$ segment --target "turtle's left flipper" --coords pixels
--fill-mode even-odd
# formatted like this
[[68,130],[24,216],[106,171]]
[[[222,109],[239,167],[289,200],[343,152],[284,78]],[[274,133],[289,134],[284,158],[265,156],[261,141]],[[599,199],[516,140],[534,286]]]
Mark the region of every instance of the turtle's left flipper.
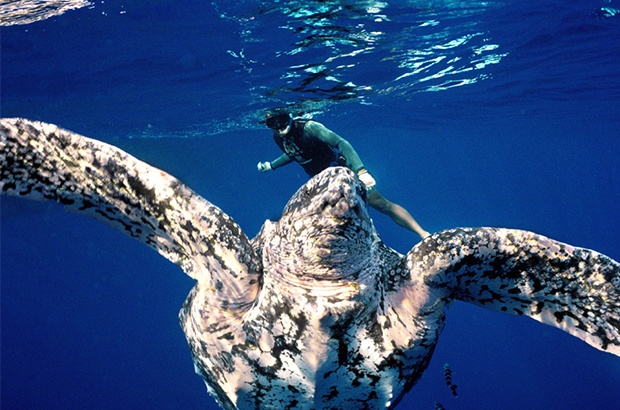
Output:
[[541,322],[561,329],[599,349],[620,356],[620,264],[608,257],[594,251],[567,245],[527,231],[489,228],[448,230],[433,235],[412,249],[406,257],[412,283],[419,282],[420,277],[433,296],[447,301],[455,299],[472,303],[498,312],[529,316]]
[[252,303],[257,294],[260,271],[260,263],[248,240],[236,223],[221,210],[198,195],[174,177],[139,160],[111,145],[81,136],[53,125],[21,119],[0,119],[0,193],[32,199],[57,201],[75,212],[93,217],[148,245],[179,266],[189,275],[204,285],[202,289],[211,289],[214,306],[224,306],[228,309],[244,309]]

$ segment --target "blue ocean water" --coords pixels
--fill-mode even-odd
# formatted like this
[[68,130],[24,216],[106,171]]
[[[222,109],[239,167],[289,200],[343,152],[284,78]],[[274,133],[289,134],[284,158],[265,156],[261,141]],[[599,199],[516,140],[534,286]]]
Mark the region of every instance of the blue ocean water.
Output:
[[[93,2],[83,7],[31,23],[1,26],[1,114],[45,121],[112,143],[174,175],[232,216],[253,237],[265,219],[277,217],[289,196],[308,178],[295,164],[268,174],[257,173],[256,163],[280,155],[268,131],[259,121],[266,108],[282,105],[319,120],[351,142],[377,180],[381,193],[408,208],[425,229],[433,231],[460,226],[501,226],[528,229],[574,245],[592,248],[619,260],[620,141],[620,2],[614,0],[534,1],[273,1],[155,1]],[[190,354],[176,315],[193,282],[178,269],[144,246],[96,222],[65,212],[60,206],[1,198],[1,404],[4,409],[217,408],[194,372]],[[561,332],[525,318],[506,316],[455,302],[429,370],[401,404],[402,408],[433,409],[437,400],[449,409],[573,409],[614,408],[620,401],[620,360]],[[401,252],[407,252],[419,239],[376,212],[371,214],[383,241]],[[449,362],[460,397],[453,398],[443,379],[443,364]]]

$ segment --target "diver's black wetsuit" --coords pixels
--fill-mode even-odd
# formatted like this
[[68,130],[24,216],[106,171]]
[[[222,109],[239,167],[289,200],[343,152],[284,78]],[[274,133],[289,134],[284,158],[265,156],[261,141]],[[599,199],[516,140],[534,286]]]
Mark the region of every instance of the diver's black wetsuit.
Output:
[[363,167],[361,161],[350,145],[344,140],[336,134],[331,132],[327,135],[313,135],[305,128],[310,120],[296,119],[292,121],[290,131],[284,136],[274,132],[274,139],[279,148],[291,159],[299,163],[308,175],[313,176],[330,166],[346,166],[356,171]]

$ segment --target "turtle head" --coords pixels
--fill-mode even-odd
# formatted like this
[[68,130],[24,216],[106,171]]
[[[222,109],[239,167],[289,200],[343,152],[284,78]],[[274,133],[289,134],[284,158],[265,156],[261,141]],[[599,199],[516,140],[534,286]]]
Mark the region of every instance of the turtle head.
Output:
[[273,257],[278,258],[277,265],[286,270],[286,274],[292,274],[303,280],[313,277],[318,280],[326,279],[337,280],[360,280],[359,276],[366,271],[373,254],[372,250],[378,241],[377,235],[368,213],[366,198],[366,189],[351,170],[345,167],[330,167],[311,179],[295,193],[286,206],[268,247],[272,246],[278,252],[271,252]]

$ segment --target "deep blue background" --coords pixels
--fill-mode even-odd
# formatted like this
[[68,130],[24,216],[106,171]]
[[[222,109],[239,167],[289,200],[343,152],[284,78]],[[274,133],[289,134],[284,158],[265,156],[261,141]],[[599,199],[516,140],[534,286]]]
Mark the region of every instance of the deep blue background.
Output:
[[[408,208],[426,230],[434,231],[459,226],[501,226],[528,229],[574,245],[592,248],[619,260],[620,132],[620,17],[601,18],[600,7],[617,7],[617,2],[579,0],[568,5],[560,1],[506,3],[481,15],[458,17],[458,25],[441,28],[457,39],[469,20],[507,56],[480,71],[486,78],[473,84],[435,92],[427,90],[377,93],[341,102],[328,94],[314,117],[351,141],[378,181],[382,194]],[[258,174],[254,164],[279,155],[268,131],[256,122],[264,107],[301,101],[305,93],[279,95],[262,91],[261,84],[276,88],[283,68],[268,52],[289,42],[279,26],[254,28],[271,41],[251,43],[243,19],[221,18],[222,8],[202,2],[102,3],[33,24],[2,28],[1,114],[52,122],[85,135],[113,143],[176,176],[231,215],[252,237],[265,219],[277,217],[289,197],[307,178],[296,164],[269,174]],[[94,221],[67,213],[57,205],[1,198],[1,403],[3,408],[136,408],[216,408],[199,377],[194,374],[189,352],[176,315],[193,282],[148,248]],[[428,372],[402,403],[402,408],[432,409],[436,400],[450,409],[567,409],[612,408],[620,402],[620,360],[559,331],[525,318],[508,317],[457,302],[449,312],[446,328]],[[375,211],[371,215],[384,242],[405,253],[418,239]],[[385,51],[362,56],[357,78],[385,90],[401,84],[377,81],[385,72]],[[451,364],[460,396],[454,399],[445,385],[441,370],[445,361]],[[252,65],[241,64],[229,51],[245,50]],[[403,46],[415,49],[415,34]],[[320,56],[320,48],[301,56]]]

